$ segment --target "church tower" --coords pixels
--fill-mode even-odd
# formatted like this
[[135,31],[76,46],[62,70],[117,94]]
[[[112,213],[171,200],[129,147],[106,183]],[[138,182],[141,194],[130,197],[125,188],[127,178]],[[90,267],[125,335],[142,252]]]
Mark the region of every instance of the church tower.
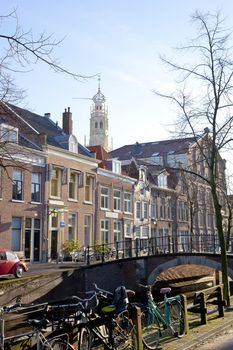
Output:
[[100,145],[107,151],[109,151],[108,132],[109,131],[108,124],[108,111],[106,106],[105,105],[105,97],[102,93],[100,89],[100,77],[97,79],[99,80],[98,91],[93,97],[92,99],[93,101],[93,105],[91,106],[90,127],[90,133],[89,146],[95,146]]

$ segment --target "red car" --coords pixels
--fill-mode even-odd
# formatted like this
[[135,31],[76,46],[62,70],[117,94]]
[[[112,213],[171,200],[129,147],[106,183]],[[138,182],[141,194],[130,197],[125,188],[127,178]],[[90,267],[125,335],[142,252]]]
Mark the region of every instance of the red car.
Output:
[[18,258],[17,254],[10,250],[2,248],[0,248],[0,275],[13,275],[18,278],[22,277],[23,273],[28,271],[28,268],[26,264]]

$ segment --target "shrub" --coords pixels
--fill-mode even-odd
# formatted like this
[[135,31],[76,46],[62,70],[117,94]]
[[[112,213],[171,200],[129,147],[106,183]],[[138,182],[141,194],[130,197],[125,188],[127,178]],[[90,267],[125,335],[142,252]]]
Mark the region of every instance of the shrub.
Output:
[[66,240],[63,245],[63,251],[67,254],[71,253],[73,251],[79,251],[80,249],[80,245],[78,240]]

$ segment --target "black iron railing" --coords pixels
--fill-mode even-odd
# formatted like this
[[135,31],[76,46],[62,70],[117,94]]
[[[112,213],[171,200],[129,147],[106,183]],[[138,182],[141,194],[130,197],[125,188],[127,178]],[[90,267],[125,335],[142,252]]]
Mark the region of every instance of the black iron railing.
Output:
[[[199,236],[188,234],[181,234],[173,237],[168,235],[158,236],[146,239],[126,239],[122,241],[118,241],[113,243],[103,243],[96,245],[86,247],[77,252],[73,252],[71,255],[73,261],[78,261],[83,262],[88,265],[97,262],[105,262],[111,260],[116,260],[135,257],[156,255],[161,254],[188,253],[210,253],[217,254],[221,253],[218,237],[217,235],[199,235]],[[228,253],[233,253],[233,239],[231,239],[229,244]]]

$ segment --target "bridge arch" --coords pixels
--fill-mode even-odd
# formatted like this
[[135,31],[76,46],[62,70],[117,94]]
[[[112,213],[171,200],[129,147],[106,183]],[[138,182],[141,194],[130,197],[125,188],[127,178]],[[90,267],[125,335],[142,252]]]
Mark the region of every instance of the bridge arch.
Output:
[[[164,271],[177,266],[180,265],[195,265],[206,266],[212,268],[216,270],[221,270],[221,263],[215,260],[213,260],[205,256],[177,256],[175,258],[156,266],[155,269],[152,270],[147,279],[147,283],[153,285],[158,275]],[[232,268],[228,266],[228,275],[233,281],[233,270]]]

